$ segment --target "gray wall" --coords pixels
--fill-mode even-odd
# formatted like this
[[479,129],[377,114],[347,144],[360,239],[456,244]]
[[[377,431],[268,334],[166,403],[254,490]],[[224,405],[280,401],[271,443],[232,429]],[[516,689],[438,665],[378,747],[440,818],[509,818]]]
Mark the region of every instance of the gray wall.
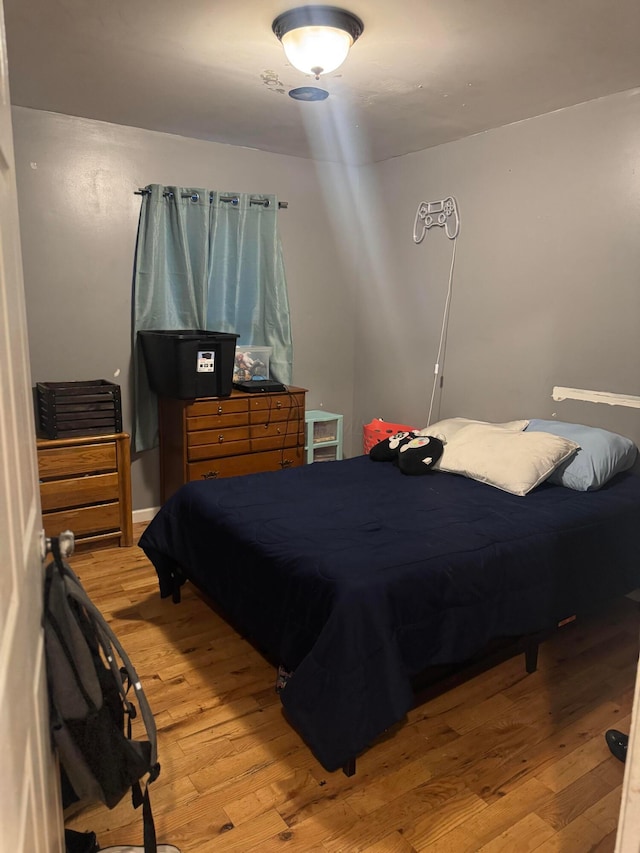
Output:
[[[66,381],[102,378],[122,384],[125,430],[131,429],[131,388],[130,305],[134,247],[141,199],[133,191],[152,182],[243,192],[275,193],[290,206],[279,217],[291,307],[294,353],[294,383],[309,389],[307,406],[344,414],[350,437],[353,399],[353,307],[350,276],[336,238],[336,220],[327,188],[345,183],[342,171],[306,160],[14,107],[13,118],[32,381]],[[134,457],[132,469],[133,509],[159,505],[157,450]]]
[[[453,247],[440,229],[433,229],[419,246],[410,237],[418,202],[456,195],[461,213],[442,393],[437,395],[433,419],[457,415],[493,420],[550,416],[611,428],[640,441],[640,416],[635,409],[551,399],[553,385],[640,395],[640,90],[634,90],[362,169],[349,169],[305,160],[17,108],[13,115],[33,381],[117,377],[124,390],[126,422],[130,425],[130,358],[129,325],[132,260],[140,201],[132,190],[151,182],[273,193],[290,203],[279,219],[289,285],[294,341],[294,382],[310,389],[308,407],[345,413],[347,454],[360,452],[362,424],[374,417],[425,425]],[[153,452],[133,461],[134,508],[158,504],[157,455]]]
[[433,228],[419,246],[411,238],[417,204],[454,194],[460,207],[461,225],[457,247],[442,396],[437,395],[434,417],[465,416],[497,421],[518,417],[552,417],[603,426],[640,440],[639,410],[584,402],[554,402],[551,397],[554,385],[640,396],[640,89],[529,120],[429,150],[390,160],[368,169],[363,194],[371,200],[361,209],[375,213],[363,230],[373,235],[366,248],[376,256],[360,286],[356,339],[355,421],[368,422],[373,416],[424,426],[426,421],[453,246],[441,229]]

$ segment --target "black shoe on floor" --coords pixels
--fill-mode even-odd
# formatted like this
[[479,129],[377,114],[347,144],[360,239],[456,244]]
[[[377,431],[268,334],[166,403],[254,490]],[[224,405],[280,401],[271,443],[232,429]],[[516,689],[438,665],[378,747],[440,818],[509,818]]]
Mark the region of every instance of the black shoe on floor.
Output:
[[618,759],[623,762],[625,762],[627,753],[628,743],[628,736],[617,730],[613,729],[607,731],[605,734],[605,738],[608,746],[612,754]]

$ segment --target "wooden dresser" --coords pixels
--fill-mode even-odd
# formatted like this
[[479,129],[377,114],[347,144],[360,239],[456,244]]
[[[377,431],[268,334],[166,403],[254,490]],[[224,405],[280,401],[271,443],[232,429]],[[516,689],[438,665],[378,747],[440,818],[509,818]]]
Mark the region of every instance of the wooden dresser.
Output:
[[37,448],[43,521],[46,537],[57,536],[67,528],[74,533],[76,544],[129,546],[133,544],[130,472],[130,439],[127,433],[117,433],[51,440],[38,439]]
[[163,504],[183,483],[195,480],[212,479],[280,469],[302,465],[304,461],[305,423],[305,389],[290,387],[287,392],[249,393],[233,390],[231,396],[182,400],[160,397],[159,409],[161,494]]

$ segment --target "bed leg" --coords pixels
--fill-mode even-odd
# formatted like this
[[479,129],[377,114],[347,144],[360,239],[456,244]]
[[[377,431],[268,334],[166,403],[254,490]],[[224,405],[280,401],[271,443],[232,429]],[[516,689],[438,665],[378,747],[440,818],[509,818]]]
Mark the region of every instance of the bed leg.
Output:
[[172,580],[172,599],[173,603],[177,604],[181,602],[181,586],[180,579],[173,573]]
[[356,758],[352,756],[343,766],[343,772],[345,776],[350,777],[354,775],[356,771]]
[[539,643],[533,639],[527,642],[525,649],[525,658],[526,672],[530,674],[537,670],[537,666]]

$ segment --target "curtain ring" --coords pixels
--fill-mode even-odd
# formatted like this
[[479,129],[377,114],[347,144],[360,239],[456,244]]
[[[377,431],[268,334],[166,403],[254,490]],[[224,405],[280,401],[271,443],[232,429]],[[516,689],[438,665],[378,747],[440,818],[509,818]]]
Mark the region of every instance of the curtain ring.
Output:
[[196,192],[194,192],[190,197],[191,202],[194,203],[199,201],[199,194]]

